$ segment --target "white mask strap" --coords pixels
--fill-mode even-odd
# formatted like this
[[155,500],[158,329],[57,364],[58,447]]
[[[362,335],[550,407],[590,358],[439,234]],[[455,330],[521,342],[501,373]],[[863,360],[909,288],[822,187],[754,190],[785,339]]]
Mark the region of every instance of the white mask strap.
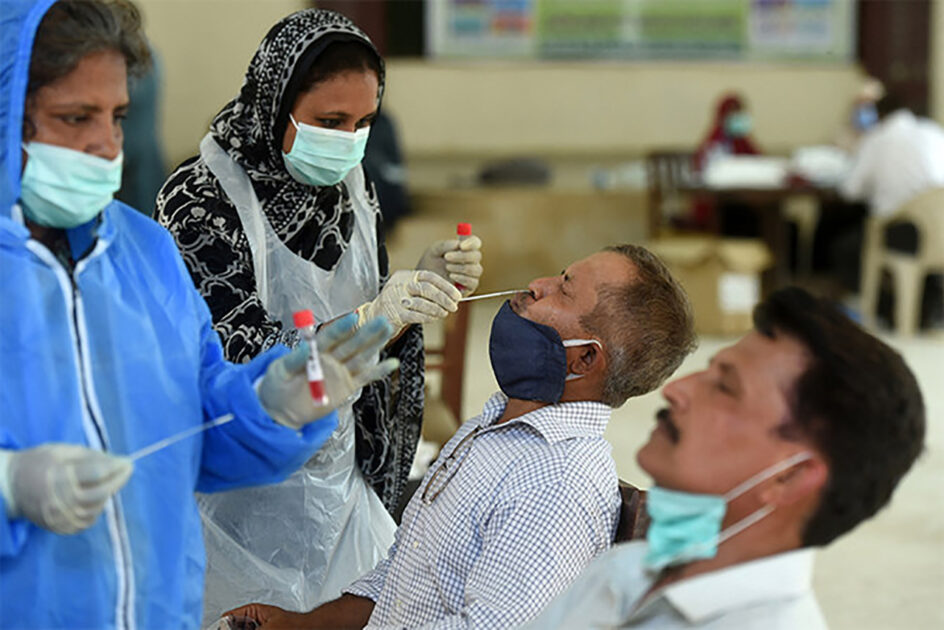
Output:
[[[595,339],[571,339],[567,340],[563,340],[562,344],[565,348],[590,344],[596,344],[602,351],[603,347],[602,343]],[[568,374],[564,380],[568,381],[582,378],[586,375],[578,374]]]
[[812,455],[808,451],[803,451],[785,459],[780,462],[765,469],[740,484],[724,495],[725,502],[730,502],[748,491],[759,484],[800,462],[812,459]]
[[595,339],[570,339],[561,341],[564,347],[570,347],[583,345],[590,344],[596,344],[602,351],[603,347],[602,343]]

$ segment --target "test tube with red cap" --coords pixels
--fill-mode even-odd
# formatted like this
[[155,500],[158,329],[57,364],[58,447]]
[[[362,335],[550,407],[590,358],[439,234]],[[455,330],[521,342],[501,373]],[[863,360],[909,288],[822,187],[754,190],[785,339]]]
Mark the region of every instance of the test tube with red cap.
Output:
[[309,354],[306,363],[306,373],[312,398],[316,405],[326,405],[328,400],[324,384],[324,376],[319,357],[315,340],[315,320],[311,310],[305,309],[293,313],[293,321],[301,336],[309,345]]
[[[471,236],[471,223],[461,222],[457,224],[457,240],[461,242]],[[454,283],[457,289],[461,291],[466,288],[460,283]]]

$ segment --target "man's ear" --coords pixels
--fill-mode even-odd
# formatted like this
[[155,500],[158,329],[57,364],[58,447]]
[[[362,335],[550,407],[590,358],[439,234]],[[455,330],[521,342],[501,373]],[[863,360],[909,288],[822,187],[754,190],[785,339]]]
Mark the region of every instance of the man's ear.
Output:
[[764,504],[781,507],[797,503],[820,495],[828,480],[829,474],[828,466],[824,459],[817,453],[811,451],[812,457],[802,462],[774,477],[774,483],[769,484],[761,494],[761,499]]
[[586,376],[594,372],[605,370],[606,364],[606,359],[602,350],[596,343],[589,343],[584,345],[568,348],[568,373]]

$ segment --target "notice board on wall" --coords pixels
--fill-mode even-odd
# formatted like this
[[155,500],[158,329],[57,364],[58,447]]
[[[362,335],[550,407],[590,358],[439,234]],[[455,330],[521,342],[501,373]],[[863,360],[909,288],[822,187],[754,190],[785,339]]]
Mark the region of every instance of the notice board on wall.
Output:
[[427,51],[434,58],[589,59],[647,60],[711,60],[845,62],[854,58],[855,3],[851,0],[430,0],[427,4]]

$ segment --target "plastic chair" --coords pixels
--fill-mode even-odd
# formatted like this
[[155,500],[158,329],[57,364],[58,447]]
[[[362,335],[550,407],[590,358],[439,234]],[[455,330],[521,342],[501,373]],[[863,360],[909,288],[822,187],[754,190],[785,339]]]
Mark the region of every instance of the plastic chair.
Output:
[[690,151],[655,151],[646,154],[646,166],[648,190],[649,222],[650,238],[658,236],[664,220],[670,217],[684,215],[687,207],[678,189],[697,184],[698,176],[694,169],[694,154]]
[[[944,273],[944,187],[927,191],[906,204],[892,216],[877,218],[871,217],[867,220],[863,247],[861,288],[863,321],[867,326],[874,327],[882,270],[887,269],[893,278],[895,295],[895,320],[897,333],[904,335],[913,335],[918,328],[920,315],[923,283],[926,275],[933,273]],[[914,224],[919,235],[917,252],[913,255],[887,249],[884,244],[884,231],[889,222],[906,221]]]
[[800,275],[808,277],[812,273],[813,250],[814,239],[817,225],[820,217],[820,205],[818,199],[812,195],[794,195],[784,200],[781,210],[784,219],[795,224],[797,229],[797,270]]

